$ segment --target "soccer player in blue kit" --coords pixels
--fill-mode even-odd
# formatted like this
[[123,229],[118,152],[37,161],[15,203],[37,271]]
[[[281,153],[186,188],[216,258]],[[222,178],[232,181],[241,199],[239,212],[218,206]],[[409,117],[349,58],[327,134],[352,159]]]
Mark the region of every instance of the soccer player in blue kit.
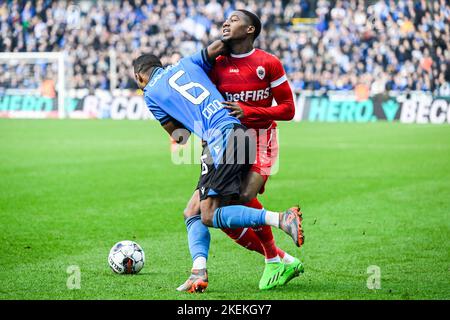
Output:
[[[210,238],[208,227],[223,228],[255,227],[265,225],[279,228],[290,236],[298,247],[303,243],[303,234],[301,228],[301,212],[297,206],[282,212],[275,212],[263,209],[257,209],[233,204],[234,199],[239,198],[240,187],[243,176],[247,173],[252,161],[252,150],[256,145],[251,134],[247,134],[246,129],[237,118],[231,116],[221,103],[224,99],[207,75],[217,56],[226,52],[226,45],[218,39],[206,48],[191,56],[182,59],[176,64],[163,68],[159,59],[151,54],[140,55],[133,63],[135,78],[138,85],[144,92],[144,98],[147,106],[166,131],[180,143],[185,143],[190,133],[194,133],[205,142],[201,159],[201,175],[198,186],[200,191],[200,214],[186,219],[190,254],[196,267],[186,282],[176,290],[194,292],[202,292],[208,287],[208,279],[206,265],[209,250]],[[180,135],[178,129],[184,129],[187,135]],[[202,261],[206,266],[202,269]]]

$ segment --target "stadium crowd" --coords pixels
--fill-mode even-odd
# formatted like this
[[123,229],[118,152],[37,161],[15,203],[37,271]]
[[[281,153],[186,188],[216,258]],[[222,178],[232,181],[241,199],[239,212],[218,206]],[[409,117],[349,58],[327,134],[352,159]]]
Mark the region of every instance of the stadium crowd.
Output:
[[[450,75],[450,7],[446,0],[391,0],[375,1],[353,0],[290,0],[243,1],[227,0],[132,0],[110,1],[60,1],[38,0],[30,1],[0,0],[0,52],[65,51],[69,73],[66,84],[70,88],[93,88],[110,89],[113,83],[118,88],[135,88],[131,65],[132,59],[143,52],[151,52],[160,56],[165,64],[175,63],[181,56],[189,54],[221,36],[222,21],[234,9],[245,8],[259,14],[264,29],[254,45],[281,58],[294,90],[356,90],[366,94],[382,93],[388,90],[419,90],[449,93]],[[44,78],[55,77],[55,71],[44,61],[35,65],[14,64],[1,61],[0,66],[0,87],[34,87]],[[117,57],[117,81],[112,82],[110,75],[111,53]]]

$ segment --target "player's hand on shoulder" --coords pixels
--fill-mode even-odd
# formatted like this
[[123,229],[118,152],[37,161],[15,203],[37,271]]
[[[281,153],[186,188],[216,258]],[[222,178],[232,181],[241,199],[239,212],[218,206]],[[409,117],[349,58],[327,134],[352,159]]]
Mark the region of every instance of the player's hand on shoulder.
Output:
[[225,106],[223,107],[227,109],[230,111],[229,114],[239,119],[244,117],[244,111],[242,107],[236,102],[235,102],[226,101],[221,103]]

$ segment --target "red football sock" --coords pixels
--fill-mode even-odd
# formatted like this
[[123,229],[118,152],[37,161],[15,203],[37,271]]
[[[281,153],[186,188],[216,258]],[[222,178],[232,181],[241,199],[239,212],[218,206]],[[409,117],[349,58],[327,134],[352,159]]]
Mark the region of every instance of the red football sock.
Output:
[[[263,247],[257,235],[252,228],[248,228],[246,232],[242,235],[244,228],[239,228],[237,229],[220,229],[225,233],[237,243],[248,250],[255,251],[265,256],[265,252]],[[281,249],[277,247],[277,251],[279,258],[283,259],[286,253]]]
[[[262,226],[258,228],[253,228],[253,230],[260,241],[264,249],[265,255],[264,253],[266,259],[271,259],[276,257],[279,255],[278,250],[279,250],[276,246],[271,227],[269,226]],[[243,205],[257,209],[262,209],[263,207],[261,203],[259,202],[257,198],[252,198],[254,199]],[[284,251],[283,256],[284,258]]]
[[234,229],[226,228],[224,229],[220,229],[224,232],[237,243],[243,247],[249,250],[256,251],[262,255],[266,255],[264,249],[258,237],[255,233],[251,228],[247,228],[244,233],[244,228],[240,228]]
[[281,259],[283,259],[285,256],[285,252],[281,249],[277,247],[277,251],[278,255],[280,258]]

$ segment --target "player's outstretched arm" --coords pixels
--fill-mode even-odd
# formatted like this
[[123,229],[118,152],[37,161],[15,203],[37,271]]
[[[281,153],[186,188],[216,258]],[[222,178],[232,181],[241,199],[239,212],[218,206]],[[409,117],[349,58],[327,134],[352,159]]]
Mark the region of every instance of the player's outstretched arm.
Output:
[[177,121],[175,120],[170,120],[161,126],[163,126],[163,127],[176,142],[177,144],[181,144],[182,145],[186,144],[188,140],[191,133]]
[[224,55],[229,53],[229,48],[226,43],[221,40],[216,40],[207,47],[207,57],[210,63],[213,64],[220,55]]

